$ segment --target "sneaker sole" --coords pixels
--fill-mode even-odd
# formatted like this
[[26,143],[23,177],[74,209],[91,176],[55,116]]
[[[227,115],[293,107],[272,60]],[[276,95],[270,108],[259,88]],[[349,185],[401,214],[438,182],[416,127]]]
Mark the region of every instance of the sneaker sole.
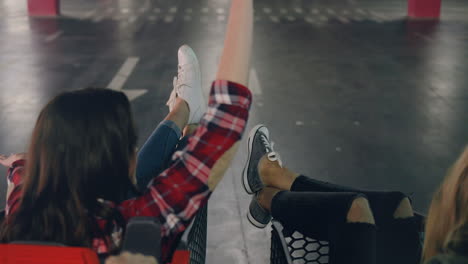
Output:
[[[203,111],[202,117],[205,111],[206,113],[206,107],[205,107],[204,112],[201,106],[206,106],[206,102],[204,95],[203,89],[201,83],[201,73],[200,64],[197,56],[191,47],[188,46],[190,50],[191,55],[194,59],[196,66],[197,64],[196,71],[196,77],[197,75],[199,82],[200,80],[200,85],[199,89],[201,94],[201,100],[200,104],[198,108],[194,110],[190,110],[198,114],[199,111],[202,111]],[[189,120],[188,123],[189,124],[197,124],[200,122],[194,122],[193,120]]]
[[266,227],[267,225],[268,224],[263,224],[254,219],[250,212],[247,213],[247,218],[252,225],[258,228],[262,229]]
[[[253,143],[253,139],[256,133],[261,127],[266,127],[262,124],[258,124],[260,125],[256,125],[254,128],[253,127],[249,133],[248,142],[248,156],[246,164],[243,170],[243,186],[245,190],[248,194],[253,194],[255,193],[251,188],[248,182],[248,168],[250,164],[250,157]],[[268,139],[269,139],[269,134],[268,129],[265,134]]]

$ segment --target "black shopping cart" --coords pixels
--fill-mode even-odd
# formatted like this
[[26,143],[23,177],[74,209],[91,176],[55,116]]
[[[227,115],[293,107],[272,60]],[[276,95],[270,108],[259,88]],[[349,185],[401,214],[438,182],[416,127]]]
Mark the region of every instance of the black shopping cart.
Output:
[[[282,225],[278,220],[272,220],[271,247],[270,264],[329,264],[329,245],[328,241],[321,241],[305,236],[296,230],[289,230]],[[421,245],[424,239],[424,226],[425,216],[416,212],[416,216],[420,233]]]

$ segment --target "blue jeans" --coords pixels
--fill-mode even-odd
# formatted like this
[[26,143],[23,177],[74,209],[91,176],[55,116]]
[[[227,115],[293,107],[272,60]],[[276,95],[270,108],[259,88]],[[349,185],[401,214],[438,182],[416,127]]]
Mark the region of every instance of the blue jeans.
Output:
[[137,159],[136,177],[138,189],[143,192],[150,181],[164,170],[169,167],[169,163],[172,155],[175,151],[179,143],[182,134],[180,129],[173,121],[165,120],[160,123],[141,148],[138,154]]

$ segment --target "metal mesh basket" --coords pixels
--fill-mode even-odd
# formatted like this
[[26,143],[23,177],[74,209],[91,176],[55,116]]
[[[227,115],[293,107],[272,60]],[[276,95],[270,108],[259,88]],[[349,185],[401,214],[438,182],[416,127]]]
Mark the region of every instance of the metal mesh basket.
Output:
[[200,208],[193,222],[192,226],[189,231],[187,241],[187,247],[190,252],[190,264],[205,264],[206,253],[207,237],[207,209],[208,205],[206,205],[202,208]]
[[275,264],[329,264],[329,245],[327,241],[320,241],[305,236],[299,232],[292,230],[286,230],[278,221],[274,220],[272,222],[272,229],[271,248],[270,263]]
[[[329,243],[326,241],[320,241],[307,237],[295,230],[288,230],[282,226],[280,222],[276,220],[272,220],[271,252],[270,257],[270,264],[329,264]],[[424,228],[425,216],[419,213],[415,213],[416,218],[420,235],[421,248],[422,248],[424,237]]]

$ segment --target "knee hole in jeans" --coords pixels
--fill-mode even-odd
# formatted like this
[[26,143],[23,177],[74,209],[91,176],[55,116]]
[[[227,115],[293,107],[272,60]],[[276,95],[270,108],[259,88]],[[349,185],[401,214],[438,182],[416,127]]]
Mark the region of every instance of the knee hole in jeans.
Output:
[[348,212],[347,217],[347,222],[352,223],[364,223],[375,224],[375,220],[371,209],[369,203],[367,199],[363,197],[359,197],[354,199]]
[[414,216],[413,209],[410,202],[409,198],[405,197],[407,198],[402,199],[399,205],[395,211],[393,216],[395,219],[400,218],[409,218]]

